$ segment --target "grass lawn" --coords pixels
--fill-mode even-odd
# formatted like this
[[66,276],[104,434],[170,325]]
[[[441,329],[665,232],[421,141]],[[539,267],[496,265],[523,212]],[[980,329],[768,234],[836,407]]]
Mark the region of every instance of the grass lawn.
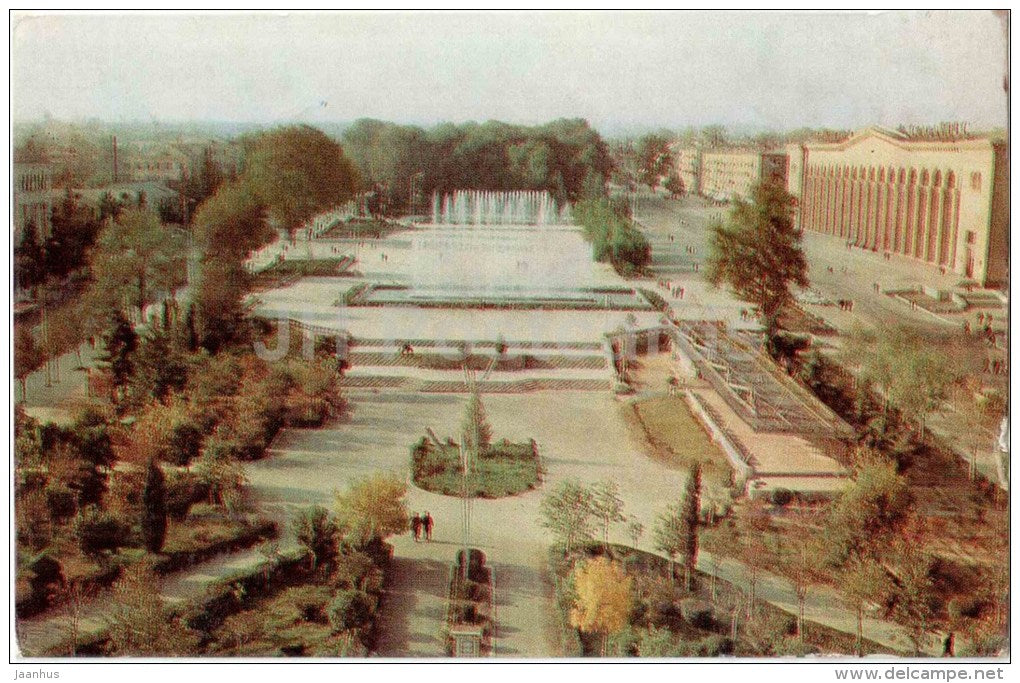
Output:
[[723,486],[729,486],[732,472],[728,461],[722,451],[714,444],[690,410],[685,400],[678,396],[662,396],[634,402],[626,406],[626,421],[638,431],[650,447],[653,456],[668,464],[687,469],[701,463],[703,479]]
[[[473,497],[486,498],[498,498],[517,494],[535,488],[540,480],[539,462],[532,443],[511,443],[505,440],[491,445],[481,453],[474,470],[467,478],[468,493]],[[464,481],[461,471],[459,450],[456,445],[446,444],[438,445],[423,440],[412,448],[412,470],[414,483],[425,490],[446,495],[461,496]]]
[[325,276],[337,274],[337,270],[343,259],[339,258],[320,258],[322,259],[285,260],[259,273],[255,277],[254,287],[262,289],[274,287],[284,280],[296,277]]

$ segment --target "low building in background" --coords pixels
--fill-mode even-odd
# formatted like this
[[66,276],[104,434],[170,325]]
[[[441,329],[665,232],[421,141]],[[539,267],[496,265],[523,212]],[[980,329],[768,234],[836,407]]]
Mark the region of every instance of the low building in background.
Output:
[[785,152],[777,151],[766,152],[748,149],[715,149],[703,151],[701,155],[700,176],[700,194],[718,201],[728,201],[739,198],[747,199],[755,185],[764,181],[776,182],[786,185],[787,179],[787,157]]
[[34,224],[37,236],[41,240],[49,236],[51,229],[51,215],[53,203],[53,167],[48,161],[20,161],[15,159],[13,166],[13,214],[14,244],[20,244],[25,227],[30,223]]
[[840,143],[809,143],[788,148],[790,156],[788,190],[798,198],[797,223],[803,229],[830,235],[865,249],[909,257],[928,267],[944,268],[987,287],[1004,284],[1008,265],[1009,180],[1007,144],[984,138],[962,136],[954,140],[941,136],[928,138],[880,128],[869,128]]

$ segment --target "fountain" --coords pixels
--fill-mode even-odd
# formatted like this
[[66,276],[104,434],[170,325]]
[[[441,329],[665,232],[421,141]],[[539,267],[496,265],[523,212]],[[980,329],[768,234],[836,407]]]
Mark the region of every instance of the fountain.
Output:
[[441,196],[438,192],[433,195],[432,210],[433,223],[437,225],[539,225],[570,224],[570,206],[568,202],[558,203],[548,191],[506,191],[459,190]]

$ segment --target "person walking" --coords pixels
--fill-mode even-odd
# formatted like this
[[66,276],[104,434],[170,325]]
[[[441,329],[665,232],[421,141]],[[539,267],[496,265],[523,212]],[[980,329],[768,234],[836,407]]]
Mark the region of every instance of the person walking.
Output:
[[432,537],[432,533],[433,525],[434,521],[429,512],[426,511],[424,518],[424,526],[425,536],[426,542],[430,542]]
[[415,542],[419,542],[421,534],[422,528],[422,520],[417,514],[412,518],[411,522],[413,537]]

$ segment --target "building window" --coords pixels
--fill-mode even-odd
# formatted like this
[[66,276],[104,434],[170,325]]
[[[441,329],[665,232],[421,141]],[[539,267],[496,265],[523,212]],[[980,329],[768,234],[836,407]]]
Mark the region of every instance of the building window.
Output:
[[981,182],[982,180],[980,172],[975,172],[971,174],[971,186],[973,190],[977,191],[981,191]]

